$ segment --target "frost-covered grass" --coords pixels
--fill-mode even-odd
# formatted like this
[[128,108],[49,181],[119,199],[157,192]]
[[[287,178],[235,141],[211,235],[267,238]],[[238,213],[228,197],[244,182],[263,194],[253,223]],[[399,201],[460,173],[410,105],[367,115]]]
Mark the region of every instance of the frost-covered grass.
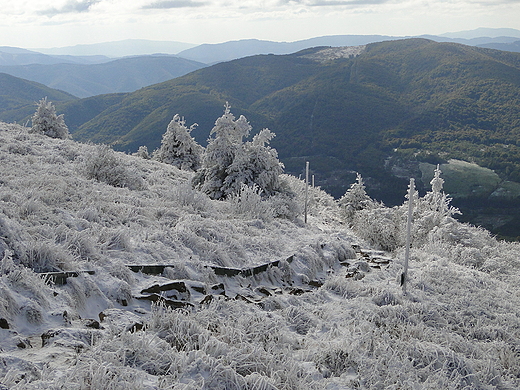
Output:
[[[407,292],[404,296],[398,282],[402,270],[403,246],[384,254],[394,260],[378,269],[367,267],[366,259],[352,249],[354,244],[369,251],[371,231],[353,231],[343,221],[336,201],[318,189],[310,189],[309,224],[302,223],[303,182],[284,175],[283,184],[295,194],[266,200],[254,189],[247,189],[226,201],[214,201],[188,184],[193,174],[163,163],[110,151],[103,147],[31,134],[24,127],[0,125],[0,317],[9,329],[0,328],[0,384],[10,389],[503,389],[520,388],[520,251],[517,243],[496,242],[486,231],[454,222],[435,227],[412,248]],[[190,292],[191,307],[179,310],[137,299],[143,289],[172,279],[194,284],[206,292]],[[291,257],[259,275],[230,277],[215,275],[210,266],[247,268]],[[96,274],[70,278],[64,287],[45,283],[35,272],[91,270]],[[171,264],[161,277],[131,272],[125,264]],[[346,277],[346,272],[356,267],[363,270],[362,278]],[[385,215],[371,210],[375,225]],[[47,334],[43,348],[41,334]]]

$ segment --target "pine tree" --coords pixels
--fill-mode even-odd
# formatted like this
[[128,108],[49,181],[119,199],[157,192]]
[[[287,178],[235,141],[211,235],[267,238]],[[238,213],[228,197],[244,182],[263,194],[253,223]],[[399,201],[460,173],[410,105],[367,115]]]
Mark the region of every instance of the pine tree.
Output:
[[276,150],[268,146],[269,142],[276,135],[268,129],[263,129],[261,132],[254,136],[253,140],[242,145],[233,162],[226,171],[227,176],[223,183],[230,193],[237,193],[243,184],[250,187],[256,186],[261,190],[263,194],[269,196],[277,193],[280,189],[279,175],[283,173],[283,165],[279,162]]
[[421,198],[414,199],[414,216],[413,239],[416,245],[422,245],[430,234],[436,229],[440,228],[445,225],[453,222],[453,215],[460,214],[458,209],[450,205],[451,199],[448,195],[443,192],[443,187],[444,181],[441,177],[441,171],[438,164],[434,172],[434,176],[430,183],[432,189]]
[[370,198],[366,192],[362,177],[359,173],[357,173],[356,182],[352,184],[342,197],[340,198],[338,202],[343,212],[343,217],[347,222],[351,222],[354,216],[355,212],[365,209],[370,209],[376,206],[375,202]]
[[194,186],[215,199],[222,199],[232,194],[238,193],[244,185],[250,186],[257,185],[263,194],[269,196],[280,190],[279,176],[282,172],[283,166],[278,160],[276,150],[268,146],[269,142],[275,135],[266,128],[255,136],[251,142],[244,143],[243,139],[249,135],[251,127],[244,115],[236,119],[230,111],[230,105],[226,104],[223,117],[218,118],[210,134],[210,138],[204,156],[201,169],[194,178]]
[[184,118],[181,118],[177,113],[169,124],[165,133],[162,139],[161,147],[153,153],[154,159],[169,164],[173,165],[181,169],[195,171],[200,168],[203,149],[190,134],[194,129],[198,125],[194,124],[188,128],[186,127]]
[[36,133],[43,134],[50,137],[64,139],[70,138],[69,132],[64,120],[63,114],[57,116],[55,108],[51,102],[45,97],[39,101],[36,111],[32,118],[32,127],[30,131],[32,133]]

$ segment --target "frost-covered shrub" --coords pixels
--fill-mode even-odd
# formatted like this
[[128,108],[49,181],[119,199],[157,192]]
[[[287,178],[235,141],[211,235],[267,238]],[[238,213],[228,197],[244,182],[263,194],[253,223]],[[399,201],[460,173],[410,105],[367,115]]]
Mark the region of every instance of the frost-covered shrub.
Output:
[[402,245],[401,237],[402,221],[401,214],[397,208],[387,208],[382,206],[378,208],[363,209],[355,213],[352,223],[352,227],[357,234],[371,245],[377,248],[388,251],[395,250],[398,246]]
[[266,221],[271,219],[273,217],[273,213],[268,202],[261,197],[262,191],[258,186],[254,185],[251,187],[243,184],[239,192],[230,196],[230,202],[233,208],[234,213],[239,216],[252,219],[261,219]]
[[87,155],[84,165],[84,170],[88,179],[93,179],[117,187],[126,187],[133,190],[138,189],[142,189],[144,185],[142,178],[136,172],[132,171],[129,167],[125,166],[123,162],[111,148],[106,145],[98,145],[91,154]]
[[109,229],[103,229],[100,233],[98,238],[98,242],[104,250],[128,250],[131,248],[130,243],[127,232],[122,229],[115,230]]
[[[434,231],[452,231],[454,227],[455,230],[464,229],[463,225],[456,221],[453,216],[460,213],[458,209],[450,205],[451,199],[442,191],[444,180],[440,177],[441,171],[438,166],[434,173],[434,177],[430,183],[432,188],[431,191],[427,192],[424,197],[420,198],[415,191],[413,202],[413,222],[411,235],[413,245],[420,246],[424,244],[431,236]],[[403,206],[403,214],[408,205],[408,200]]]
[[25,243],[23,255],[22,253],[20,260],[23,265],[32,269],[37,272],[53,272],[61,270],[65,270],[69,268],[71,257],[63,247],[54,243],[34,241]]
[[281,193],[285,197],[292,200],[291,204],[295,207],[294,211],[300,210],[297,212],[300,216],[304,208],[306,199],[307,198],[307,214],[313,216],[319,216],[325,219],[337,220],[340,213],[337,203],[331,195],[327,193],[319,187],[313,187],[309,185],[307,189],[307,197],[306,196],[306,186],[305,181],[290,175],[283,174],[281,178],[282,189]]
[[214,138],[210,138],[203,159],[201,168],[194,179],[194,183],[195,187],[206,193],[213,199],[223,199],[231,192],[224,186],[224,182],[228,174],[227,170],[233,162],[239,150],[242,146],[243,138],[248,136],[251,127],[244,116],[236,120],[234,116],[230,111],[230,106],[226,104],[224,115],[217,119],[210,135],[214,135]]
[[140,146],[137,152],[133,153],[134,156],[142,158],[147,160],[151,158],[150,154],[149,156],[148,148],[145,146]]
[[326,350],[316,357],[316,363],[322,373],[326,377],[338,377],[350,371],[355,372],[357,371],[357,365],[349,356],[349,352],[338,346],[336,346]]
[[203,147],[196,143],[195,139],[190,134],[197,125],[195,124],[187,128],[184,119],[177,114],[169,124],[165,133],[162,138],[162,142],[160,148],[153,153],[153,158],[161,162],[173,165],[180,169],[195,171],[200,168],[203,150]]
[[30,130],[31,133],[36,133],[45,135],[54,138],[66,139],[70,137],[69,132],[64,120],[63,115],[56,115],[55,108],[51,102],[47,101],[47,97],[43,98],[39,103],[36,111],[32,118],[32,127]]
[[204,329],[190,316],[189,312],[174,310],[170,308],[162,306],[153,306],[152,316],[148,324],[148,329],[157,333],[158,336],[169,343],[172,347],[179,351],[186,351],[199,350],[209,337],[208,331]]
[[229,193],[236,193],[240,190],[242,185],[252,186],[257,185],[265,195],[270,196],[280,191],[280,184],[279,177],[283,170],[283,166],[278,160],[278,156],[276,150],[268,146],[269,142],[276,135],[268,129],[264,129],[254,136],[252,141],[244,143],[236,155],[232,163],[227,169],[227,176],[224,181],[224,187],[227,188]]
[[187,183],[183,183],[175,186],[171,191],[172,199],[177,204],[181,206],[189,206],[198,211],[206,211],[211,208],[211,203],[207,195],[195,189]]

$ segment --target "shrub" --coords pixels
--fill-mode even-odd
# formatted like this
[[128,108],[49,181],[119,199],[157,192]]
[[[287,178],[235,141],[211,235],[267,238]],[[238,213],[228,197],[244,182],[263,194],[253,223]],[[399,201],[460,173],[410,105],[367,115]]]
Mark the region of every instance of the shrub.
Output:
[[126,187],[130,189],[142,189],[144,184],[142,178],[125,166],[121,160],[113,150],[106,145],[101,145],[96,147],[94,152],[87,156],[85,161],[84,168],[87,178],[96,180],[117,187]]
[[236,194],[231,194],[230,200],[235,214],[246,218],[268,220],[272,218],[273,214],[272,210],[268,202],[262,198],[262,191],[256,184],[250,187],[244,184],[242,184],[240,191]]
[[39,101],[36,111],[32,118],[32,127],[30,131],[32,133],[42,134],[54,138],[66,139],[70,137],[69,132],[64,120],[63,114],[59,115],[56,114],[55,108],[51,102],[47,100],[47,96]]

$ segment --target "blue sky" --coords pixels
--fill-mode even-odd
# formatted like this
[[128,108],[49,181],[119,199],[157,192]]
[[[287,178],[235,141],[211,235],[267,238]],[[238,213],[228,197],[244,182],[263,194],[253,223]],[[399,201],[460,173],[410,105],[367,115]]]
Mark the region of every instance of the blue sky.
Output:
[[293,41],[317,36],[341,34],[375,34],[403,36],[441,33],[474,29],[480,27],[503,27],[520,29],[520,0],[300,0],[16,0],[0,0],[0,46],[36,47],[47,48],[129,39],[169,40],[192,43],[216,43],[232,40],[253,38],[280,41]]

